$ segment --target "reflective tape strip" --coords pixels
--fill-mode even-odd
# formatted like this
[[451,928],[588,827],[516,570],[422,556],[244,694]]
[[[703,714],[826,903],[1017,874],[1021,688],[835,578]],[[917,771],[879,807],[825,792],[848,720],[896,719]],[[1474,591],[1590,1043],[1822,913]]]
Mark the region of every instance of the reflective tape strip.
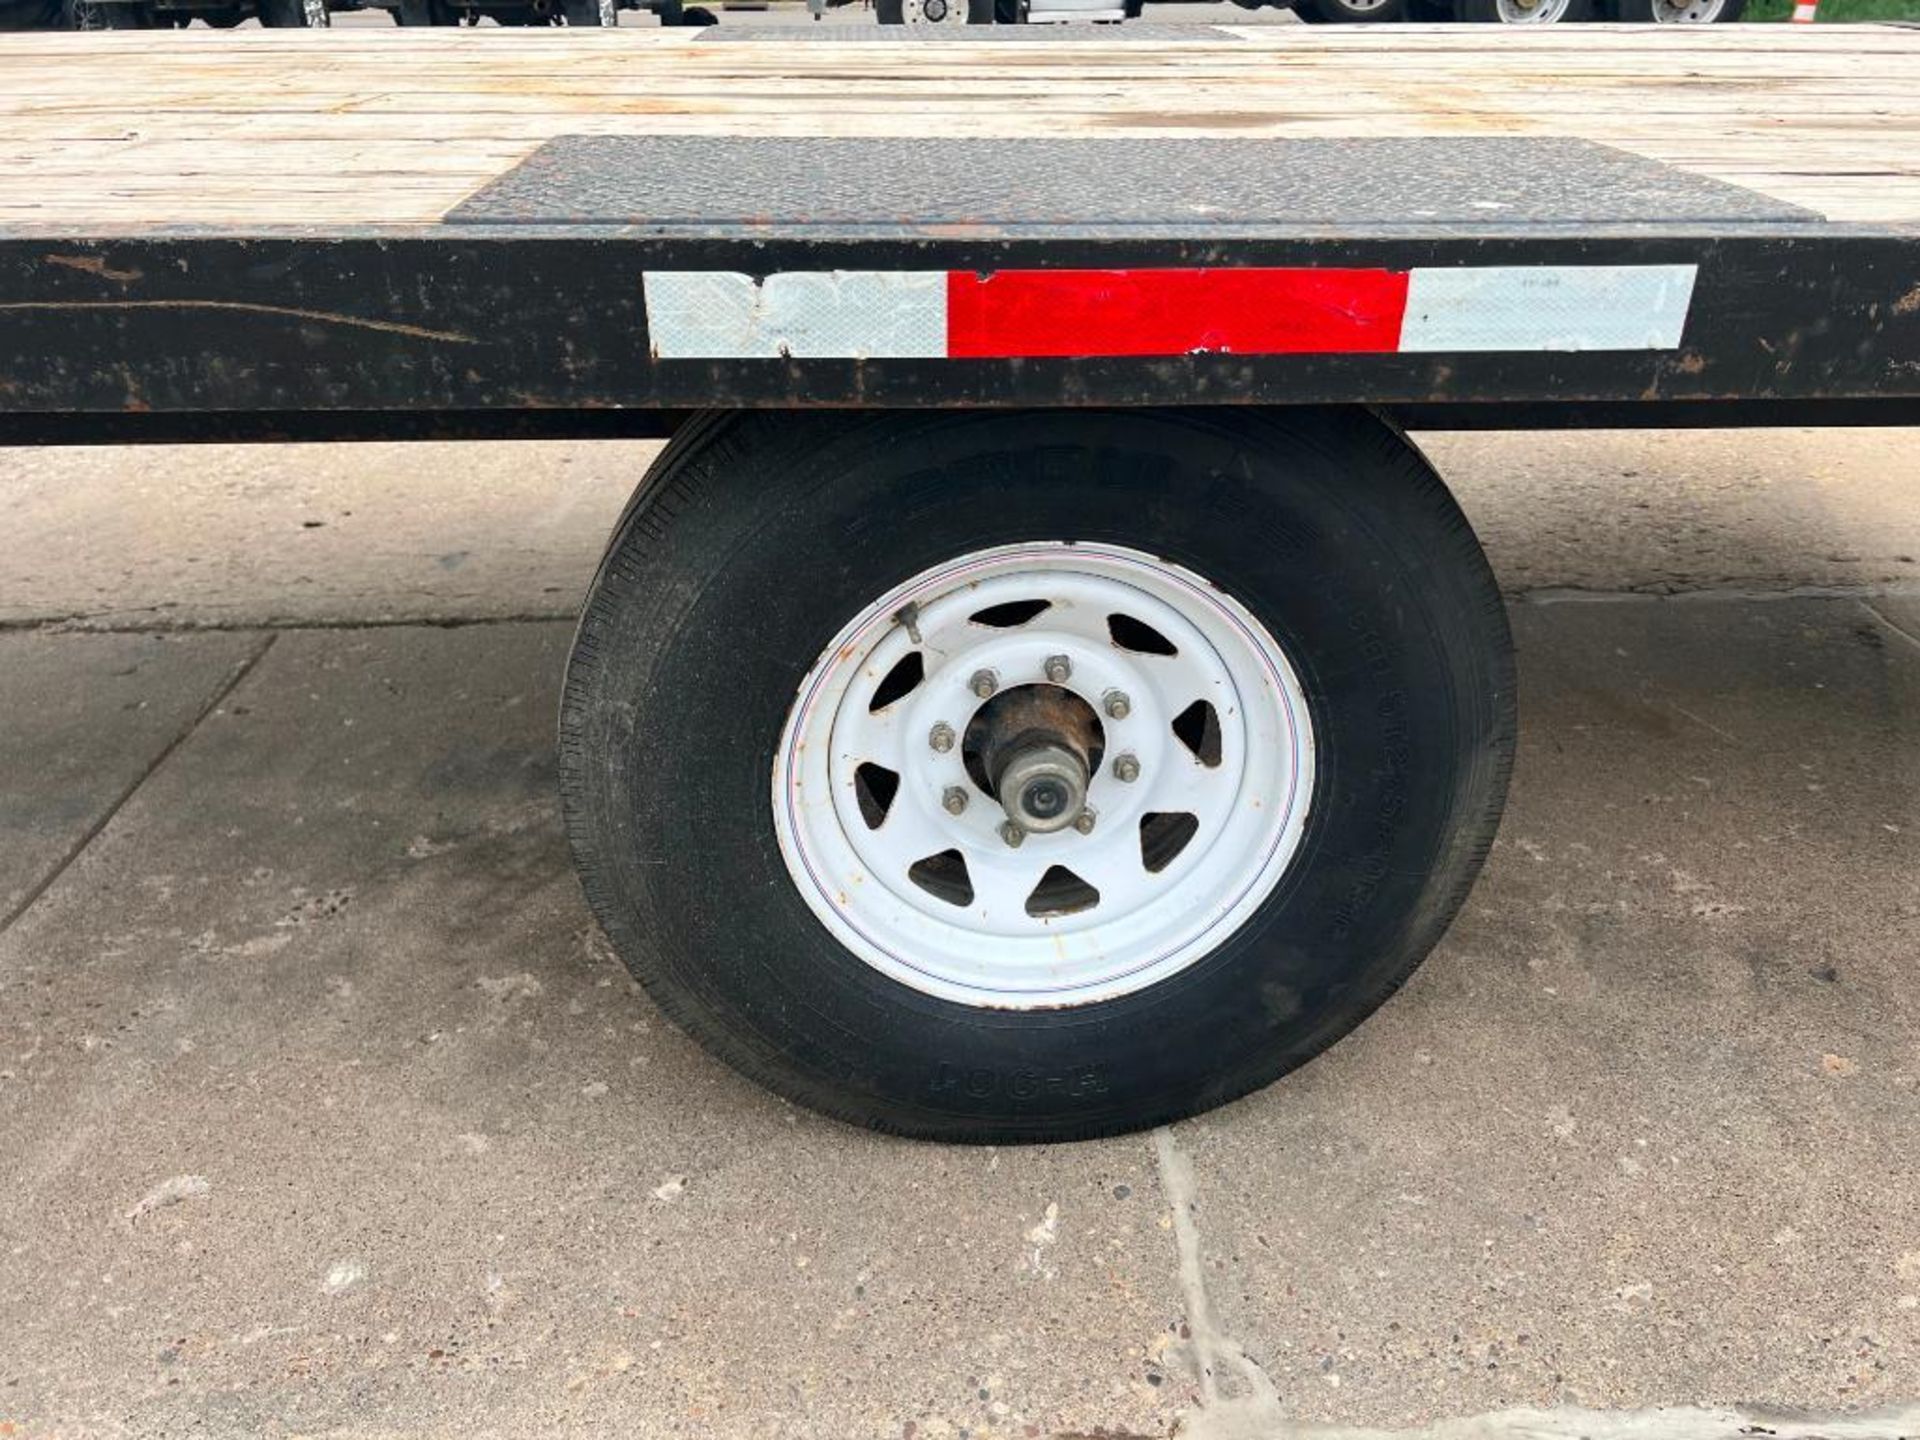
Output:
[[1031,270],[952,274],[948,292],[948,356],[955,358],[1114,356],[1164,356],[1198,353],[1265,354],[1340,353],[1391,353],[1397,348],[1408,289],[1408,273],[1377,269],[1311,268],[1221,268],[1213,269],[1105,271]]
[[1408,353],[1458,352],[1663,350],[1678,348],[1689,310],[1696,269],[1693,265],[1651,266],[1415,268],[1412,272],[1399,349]]
[[643,279],[652,354],[659,359],[777,358],[813,359],[944,358],[947,352],[946,272],[781,272],[757,281],[746,274],[723,272],[647,272]]
[[781,272],[761,278],[730,272],[648,272],[643,281],[652,351],[657,359],[988,359],[1226,354],[1253,355],[1675,349],[1681,342],[1697,271],[1691,265],[1414,268],[1406,271],[1328,267],[1099,270]]

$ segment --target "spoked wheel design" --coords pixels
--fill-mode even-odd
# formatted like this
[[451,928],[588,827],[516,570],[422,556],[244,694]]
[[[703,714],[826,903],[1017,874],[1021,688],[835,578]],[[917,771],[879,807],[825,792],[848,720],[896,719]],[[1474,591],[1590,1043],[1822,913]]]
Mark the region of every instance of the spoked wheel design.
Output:
[[1084,412],[717,415],[691,422],[662,455],[624,518],[592,589],[569,668],[561,725],[562,792],[574,855],[596,915],[628,965],[672,1019],[749,1076],[827,1113],[895,1132],[968,1141],[1026,1141],[1109,1133],[1174,1119],[1256,1089],[1330,1045],[1391,993],[1443,931],[1491,841],[1512,748],[1512,682],[1501,601],[1469,528],[1415,449],[1359,413]]
[[832,640],[804,684],[774,764],[774,821],[794,879],[819,918],[854,952],[897,981],[960,1003],[1010,1008],[1083,1004],[1129,993],[1168,977],[1210,950],[1270,893],[1302,835],[1313,781],[1307,700],[1279,645],[1244,608],[1187,569],[1124,547],[1035,542],[959,556],[875,600]]

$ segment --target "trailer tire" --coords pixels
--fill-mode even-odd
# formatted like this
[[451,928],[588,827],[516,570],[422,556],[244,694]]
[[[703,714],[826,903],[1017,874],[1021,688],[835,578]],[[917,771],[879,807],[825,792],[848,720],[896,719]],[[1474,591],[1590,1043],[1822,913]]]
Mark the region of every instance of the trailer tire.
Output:
[[259,0],[258,8],[261,24],[268,28],[325,28],[331,26],[331,15],[325,0]]
[[66,5],[63,0],[0,0],[0,33],[58,28],[64,25],[66,18]]
[[[1513,749],[1513,678],[1504,610],[1474,533],[1417,449],[1365,412],[1233,413],[1217,411],[716,415],[693,421],[658,459],[623,516],[589,594],[566,677],[560,725],[561,788],[568,835],[588,900],[620,957],[672,1020],[745,1074],[804,1105],[883,1131],[972,1143],[1044,1141],[1115,1133],[1175,1120],[1259,1088],[1327,1048],[1396,990],[1441,934],[1469,888],[1496,829]],[[993,791],[958,798],[1001,720],[1043,692],[1106,736],[1085,773],[1101,829],[1055,828],[1006,848]],[[950,823],[972,870],[935,856],[946,894],[902,884],[913,827]],[[868,725],[902,746],[889,807],[873,829],[878,777],[838,784]],[[845,843],[892,847],[884,866],[847,869],[813,845],[858,803]],[[936,910],[923,949],[879,950],[852,935],[861,923],[915,925]],[[1105,913],[1048,869],[1077,864],[1138,905]],[[1046,747],[1024,729],[998,775],[1035,774]],[[975,655],[999,655],[1004,692],[948,673]],[[956,896],[1023,893],[1026,873],[1043,874],[1021,914]],[[1221,703],[1200,718],[1167,716],[1197,685]],[[1123,949],[1184,929],[1199,937],[1184,952]],[[1187,839],[1170,841],[1159,804],[1189,806]],[[1041,585],[1059,609],[995,603]],[[925,647],[919,685],[895,673]],[[1016,797],[1044,809],[1051,791],[1029,785]],[[1035,648],[1060,647],[1037,683]]]

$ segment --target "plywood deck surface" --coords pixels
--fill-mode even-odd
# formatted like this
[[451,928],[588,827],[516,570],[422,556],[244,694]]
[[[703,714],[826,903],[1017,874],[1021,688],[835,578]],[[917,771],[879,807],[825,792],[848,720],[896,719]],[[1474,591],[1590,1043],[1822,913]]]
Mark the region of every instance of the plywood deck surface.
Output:
[[927,136],[1263,137],[1561,136],[1587,138],[1806,208],[1835,221],[1920,226],[1920,29],[1836,25],[1632,29],[1586,26],[1530,31],[1453,27],[1193,29],[1193,38],[1163,42],[937,43],[700,44],[697,31],[454,30],[0,35],[0,235],[81,239],[183,229],[244,234],[310,226],[323,233],[431,225],[557,135]]

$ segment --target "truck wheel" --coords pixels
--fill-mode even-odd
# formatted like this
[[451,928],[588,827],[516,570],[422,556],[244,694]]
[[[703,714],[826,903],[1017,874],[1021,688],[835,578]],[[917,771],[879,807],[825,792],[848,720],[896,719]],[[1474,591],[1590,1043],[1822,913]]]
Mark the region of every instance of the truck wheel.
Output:
[[1613,14],[1623,23],[1702,24],[1735,22],[1742,18],[1747,0],[1613,0]]
[[1458,18],[1465,23],[1519,24],[1533,25],[1580,22],[1591,18],[1592,0],[1457,0]]
[[1294,0],[1294,12],[1301,20],[1311,24],[1346,24],[1397,23],[1408,19],[1408,0]]
[[981,25],[995,23],[995,0],[875,0],[875,15],[878,23],[885,25]]
[[73,0],[70,10],[70,28],[78,30],[152,29],[153,19],[150,9],[144,4],[110,0]]
[[1513,750],[1513,676],[1502,602],[1470,527],[1417,450],[1363,413],[1063,412],[713,416],[692,423],[658,459],[622,518],[590,593],[569,665],[560,720],[561,787],[568,834],[590,904],[623,960],[670,1018],[742,1072],[800,1103],[876,1129],[965,1142],[1040,1141],[1111,1133],[1172,1121],[1261,1087],[1335,1042],[1397,988],[1445,929],[1492,842]]
[[331,16],[325,0],[259,0],[259,14],[262,25],[269,28],[319,28],[331,26]]

